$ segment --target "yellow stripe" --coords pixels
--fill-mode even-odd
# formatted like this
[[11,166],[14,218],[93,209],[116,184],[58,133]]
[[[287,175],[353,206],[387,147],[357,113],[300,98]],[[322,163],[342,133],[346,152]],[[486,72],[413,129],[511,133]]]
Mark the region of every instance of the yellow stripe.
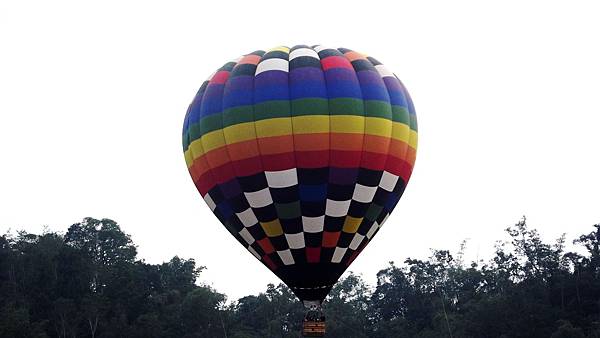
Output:
[[189,145],[188,150],[190,152],[192,159],[195,159],[203,155],[204,153],[202,144],[201,139],[196,139]]
[[342,230],[347,233],[356,233],[363,219],[364,218],[357,218],[349,216],[346,216],[344,224]]
[[290,48],[282,46],[280,46],[269,50],[268,52],[277,51],[286,52],[284,53],[289,53]]
[[392,123],[394,121],[387,119],[383,118],[367,117],[365,120],[365,134],[374,135],[385,137],[389,137],[392,131],[393,126]]
[[410,138],[408,143],[410,147],[411,147],[416,150],[418,145],[418,134],[416,131],[412,130],[410,132]]
[[345,115],[330,115],[330,131],[333,133],[358,133],[363,134],[364,130],[365,116]]
[[329,133],[329,116],[321,115],[306,115],[304,116],[298,116],[292,117],[293,129],[293,134],[301,134],[324,133]]
[[254,122],[245,122],[247,123],[242,123],[227,127],[223,129],[225,139],[227,144],[233,144],[257,138],[256,137],[256,132]]
[[261,120],[255,122],[256,130],[257,137],[269,137],[287,135],[292,135],[292,125],[289,117],[285,117],[283,118],[276,118]]
[[223,134],[223,130],[219,129],[208,133],[203,135],[201,138],[204,151],[206,153],[210,151],[224,146],[225,144],[225,140]]
[[403,123],[397,122],[393,122],[392,137],[393,139],[407,143],[408,143],[410,135],[410,127],[407,125]]
[[283,230],[281,225],[278,219],[268,222],[262,222],[260,223],[263,229],[268,237],[274,237],[279,236],[283,234]]
[[[287,135],[296,134],[329,133],[348,133],[363,134],[385,137],[389,137],[391,127],[391,137],[396,140],[407,143],[416,150],[418,143],[418,133],[402,122],[394,122],[383,118],[348,115],[336,115],[332,116],[318,115],[303,116],[276,118],[238,124],[210,132],[193,141],[188,148],[192,160],[201,156],[209,151],[222,147],[226,144],[234,144],[261,137],[267,137]],[[189,158],[185,162],[189,164]]]
[[188,148],[189,149],[184,152],[184,156],[186,163],[187,167],[190,168],[193,164],[193,157],[190,149]]

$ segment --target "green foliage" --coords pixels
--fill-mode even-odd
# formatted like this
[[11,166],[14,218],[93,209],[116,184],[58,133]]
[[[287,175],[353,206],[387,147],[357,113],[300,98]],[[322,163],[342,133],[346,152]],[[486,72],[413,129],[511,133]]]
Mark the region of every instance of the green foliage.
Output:
[[[269,284],[264,292],[227,303],[225,295],[196,282],[204,267],[197,267],[194,260],[175,257],[165,263],[152,265],[136,258],[137,251],[129,236],[112,220],[87,218],[69,227],[65,235],[49,232],[38,235],[22,232],[0,236],[0,337],[226,337],[231,338],[300,337],[304,308],[287,286]],[[360,338],[417,337],[600,337],[600,225],[595,225],[592,232],[580,236],[573,242],[585,248],[585,254],[564,251],[564,236],[552,244],[544,242],[537,231],[528,228],[524,219],[506,230],[510,240],[496,244],[496,252],[490,261],[465,263],[463,259],[464,242],[456,256],[445,250],[434,250],[427,260],[408,258],[401,266],[392,262],[377,274],[377,284],[372,288],[357,275],[349,273],[336,284],[324,304],[328,337]]]

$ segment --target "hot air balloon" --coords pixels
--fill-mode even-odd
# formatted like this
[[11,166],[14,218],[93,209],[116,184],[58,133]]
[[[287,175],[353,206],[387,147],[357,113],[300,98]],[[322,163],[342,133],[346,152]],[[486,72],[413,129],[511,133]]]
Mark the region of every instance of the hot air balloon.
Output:
[[304,325],[304,335],[324,335],[324,324],[320,305],[336,281],[377,233],[398,202],[410,178],[415,160],[417,144],[417,123],[414,107],[406,88],[395,75],[374,58],[345,48],[300,45],[292,48],[280,47],[266,51],[256,51],[223,65],[201,85],[186,114],[183,129],[183,147],[186,163],[194,183],[206,203],[229,232],[253,255],[283,281],[309,309]]

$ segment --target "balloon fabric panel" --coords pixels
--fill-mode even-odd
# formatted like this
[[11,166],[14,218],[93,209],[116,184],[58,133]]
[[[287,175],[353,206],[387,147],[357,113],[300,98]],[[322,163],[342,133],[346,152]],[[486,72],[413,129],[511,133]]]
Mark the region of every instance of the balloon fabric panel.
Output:
[[301,300],[323,300],[337,280],[378,231],[398,202],[410,177],[415,162],[417,143],[417,127],[414,107],[407,91],[397,77],[375,59],[348,49],[301,45],[291,48],[279,47],[266,52],[256,51],[224,65],[203,83],[186,113],[183,130],[183,147],[186,162],[194,183],[209,207],[232,235],[294,291]]

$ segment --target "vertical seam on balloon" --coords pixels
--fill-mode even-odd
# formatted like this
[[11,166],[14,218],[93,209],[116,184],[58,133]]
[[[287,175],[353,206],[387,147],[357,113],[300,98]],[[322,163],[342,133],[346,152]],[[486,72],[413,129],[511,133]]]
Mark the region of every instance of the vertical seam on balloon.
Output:
[[[261,165],[261,171],[265,178],[266,179],[265,167],[263,162],[261,150],[260,145],[258,141],[259,138],[256,125],[256,119],[255,108],[256,102],[255,98],[256,86],[255,87],[256,79],[256,72],[258,69],[258,67],[263,60],[264,56],[269,52],[267,50],[261,57],[261,58],[257,64],[254,75],[253,79],[252,100],[252,105],[253,125],[256,138],[255,138],[258,154],[258,158]],[[275,273],[275,271],[271,269],[261,257],[261,262],[268,268]],[[272,198],[269,187],[267,181],[267,190],[272,201]],[[272,244],[269,237],[265,231],[265,238]],[[267,255],[266,251],[264,255],[268,257],[268,253]],[[272,208],[275,208],[274,203]],[[257,240],[255,237],[255,241]]]
[[[298,195],[300,186],[299,188],[300,183],[298,179],[298,174],[295,143],[294,129],[293,125],[291,97],[290,78],[290,58],[291,48],[288,48],[287,59],[288,64],[287,65],[288,69],[287,76],[287,86],[288,98],[287,102],[289,109],[289,119],[291,130],[291,135],[290,135],[292,142],[292,155],[294,159],[294,163],[293,166],[296,170],[296,179],[298,187]],[[301,220],[301,214],[302,216],[301,207],[301,203],[299,198],[300,216],[300,222]],[[278,211],[276,210],[279,220],[281,218]],[[284,238],[287,232],[283,228]],[[289,247],[289,242],[288,245],[288,250],[292,250]],[[293,258],[294,263],[292,265],[297,264]],[[286,242],[287,244],[287,237]]]
[[292,109],[291,85],[290,80],[291,67],[290,66],[290,55],[293,49],[297,48],[295,47],[304,48],[299,46],[301,45],[296,45],[291,48],[288,54],[288,93],[290,108],[290,120],[292,124],[292,133],[293,145],[294,161],[296,169],[296,173],[298,189],[298,200],[300,211],[300,218],[299,220],[304,243],[302,250],[306,261],[306,236],[304,230],[302,218],[304,214],[302,206],[302,200],[300,197],[300,187],[301,183],[298,176],[298,172],[299,168],[296,156],[295,137],[296,137],[293,127],[293,117],[294,117]]
[[[418,141],[418,128],[416,125],[417,121],[416,120],[416,114],[411,113],[411,105],[414,112],[414,104],[410,95],[408,91],[400,79],[394,73],[394,76],[398,81],[401,85],[401,88],[405,95],[407,100],[407,109],[409,112],[409,142],[408,146],[410,147],[411,141],[414,137],[412,135],[411,131],[413,131],[412,126],[413,118],[415,119],[414,123],[416,128],[414,131],[417,135],[417,143]],[[411,174],[416,162],[416,151],[418,147],[418,143],[414,148],[415,152],[415,161],[412,165]],[[404,183],[407,185],[408,181]]]
[[[393,187],[388,196],[383,204],[382,212],[389,214],[391,214],[392,210],[386,210],[385,204],[393,197],[395,187]],[[392,109],[392,126],[390,138],[390,143],[389,148],[391,147],[391,143],[393,140],[392,136],[393,136],[394,127],[393,116],[393,106],[391,102],[391,97],[389,89],[387,85],[385,85],[386,90],[390,96],[390,105]],[[387,167],[387,163],[390,156],[390,152],[388,148],[388,154],[387,153],[386,160],[384,170],[385,171]],[[401,156],[400,160],[405,161],[407,152],[405,151]],[[378,232],[377,228],[369,240],[372,240]],[[409,140],[410,138],[410,115],[409,117]],[[406,186],[408,183],[408,178],[407,181],[402,183]],[[394,74],[394,78],[400,82],[398,78]],[[380,76],[384,82],[384,77],[380,75]],[[378,224],[378,228],[380,228],[382,224]],[[376,217],[379,218],[381,214]],[[408,91],[404,91],[405,94]],[[402,179],[400,176],[398,179]],[[407,109],[408,111],[408,106]]]
[[[255,109],[255,97],[254,99],[256,70],[260,61],[256,64],[255,73],[252,77],[252,97],[251,95],[252,101],[250,106],[252,113],[252,123],[254,130],[255,136],[254,140],[258,154],[257,158],[260,165],[260,173],[264,173],[264,165],[262,161],[262,156],[260,152],[260,147],[258,141],[258,135],[255,122],[256,122]],[[249,205],[249,208],[254,212],[255,208],[250,205],[247,199],[244,194],[244,198]],[[262,257],[258,260],[270,269],[263,260]],[[256,244],[258,240],[255,236],[251,234]],[[265,238],[269,238],[268,237],[265,232]],[[261,57],[261,60],[264,55],[264,53]],[[265,251],[264,255],[267,255]],[[260,221],[259,224],[260,227]]]
[[[365,148],[365,143],[366,137],[365,137],[367,117],[366,116],[366,112],[363,93],[359,78],[357,73],[354,68],[350,62],[346,57],[344,53],[336,49],[344,58],[349,62],[352,67],[352,71],[353,71],[358,84],[358,88],[361,96],[362,107],[363,119],[363,131],[362,135],[363,139],[361,148],[360,157],[358,163],[357,174],[354,186],[353,194],[356,189],[356,185],[358,182],[362,161],[363,155]],[[352,197],[349,203],[352,204]],[[336,246],[339,242],[340,238],[339,237]],[[348,248],[349,250],[349,245]]]
[[[222,135],[225,145],[224,145],[227,155],[228,162],[222,165],[227,165],[227,164],[231,166],[231,160],[229,155],[227,151],[227,146],[224,135],[223,128],[219,129]],[[225,84],[229,81],[229,75],[228,77],[224,84],[223,85],[223,89],[222,89],[220,101],[221,101],[220,114],[224,113],[223,112],[223,101]],[[223,195],[223,197],[225,197],[225,193],[223,189],[222,184],[218,184],[216,183],[215,186],[220,190]],[[206,163],[208,167],[212,170],[216,170],[218,168],[213,168],[208,159],[207,157],[206,159]],[[239,234],[233,234],[233,232],[229,230],[228,226],[224,224],[223,224],[226,228],[234,237],[235,238],[239,240],[238,238]],[[202,135],[201,137],[201,141],[203,152],[204,154],[204,146],[202,142]],[[222,71],[223,66],[216,72]],[[226,203],[230,204],[228,200],[226,199],[225,198]],[[213,174],[213,181],[216,182],[215,178]],[[228,71],[229,74],[231,74],[231,71]],[[236,179],[237,181],[237,178],[234,178],[231,180]],[[212,82],[212,77],[209,83],[209,85],[211,80]],[[203,105],[204,103],[204,99],[202,103]],[[226,183],[228,182],[224,182],[222,183]],[[204,97],[205,93],[203,96]],[[234,174],[235,176],[235,171]],[[229,216],[232,217],[234,216]]]
[[[201,148],[202,152],[203,155],[198,158],[200,160],[206,162],[206,167],[210,169],[208,171],[207,169],[207,174],[212,177],[212,182],[215,182],[215,185],[212,187],[219,187],[216,183],[216,180],[208,162],[208,160],[205,156],[204,146],[202,140],[202,136],[204,135],[200,135],[198,139],[200,140],[199,144]],[[200,107],[197,109],[201,109],[201,107],[204,102],[204,97],[206,93],[206,89],[205,89],[200,97],[200,103],[199,101]],[[210,196],[209,192],[213,188],[207,190],[206,195]],[[198,122],[199,124],[200,122],[200,116]],[[206,196],[202,196],[203,200]],[[210,79],[207,82],[210,83]],[[214,210],[210,210],[213,212],[214,214]],[[198,179],[200,180],[200,176]],[[207,85],[208,88],[208,83]],[[191,141],[190,144],[191,146]],[[195,161],[194,159],[193,162]],[[215,209],[216,211],[216,206]]]
[[[329,128],[328,136],[329,142],[328,146],[327,169],[327,181],[325,184],[325,209],[323,213],[324,222],[327,217],[326,214],[326,209],[329,189],[329,177],[331,170],[331,156],[332,158],[331,149],[331,112],[330,105],[329,88],[327,78],[325,71],[321,62],[321,57],[318,52],[314,50],[314,46],[310,47],[317,55],[319,59],[319,64],[323,75],[323,79],[325,83],[326,99],[327,104],[328,120],[328,130]],[[324,231],[325,225],[323,222],[323,229],[321,232],[320,244],[319,248],[322,248],[322,243],[324,236]],[[305,255],[306,253],[306,246],[305,244]]]
[[[383,86],[385,89],[388,99],[389,106],[390,108],[390,112],[392,115],[390,119],[392,123],[389,133],[388,138],[388,142],[387,149],[385,153],[386,156],[384,166],[383,164],[382,176],[385,171],[386,166],[390,149],[393,132],[393,116],[391,100],[388,89],[384,82],[382,77],[379,74],[370,60],[369,61],[365,56],[364,60],[373,66],[373,70],[381,79]],[[363,243],[369,243],[370,239],[365,236],[365,237],[360,245],[364,247]],[[365,222],[364,218],[359,226],[359,230]],[[379,183],[376,188],[379,189]],[[371,205],[374,203],[371,201]],[[375,193],[377,193],[377,189],[376,191]],[[366,111],[365,114],[366,116]],[[365,213],[366,215],[366,210]]]
[[[231,79],[231,75],[236,66],[239,64],[239,58],[235,63],[231,70],[227,79],[224,84],[223,91],[221,98],[221,122],[222,122],[220,131],[221,131],[225,145],[224,145],[228,160],[228,163],[231,167],[234,177],[231,181],[235,180],[240,188],[240,192],[241,192],[243,196],[243,190],[239,182],[237,173],[235,169],[235,164],[232,159],[229,149],[229,144],[225,135],[224,128],[225,130],[225,120],[224,122],[225,112],[224,104],[225,98],[225,89],[229,83]],[[244,245],[247,250],[250,245],[246,242]],[[231,217],[237,217],[236,215]],[[256,239],[253,240],[256,241]]]

